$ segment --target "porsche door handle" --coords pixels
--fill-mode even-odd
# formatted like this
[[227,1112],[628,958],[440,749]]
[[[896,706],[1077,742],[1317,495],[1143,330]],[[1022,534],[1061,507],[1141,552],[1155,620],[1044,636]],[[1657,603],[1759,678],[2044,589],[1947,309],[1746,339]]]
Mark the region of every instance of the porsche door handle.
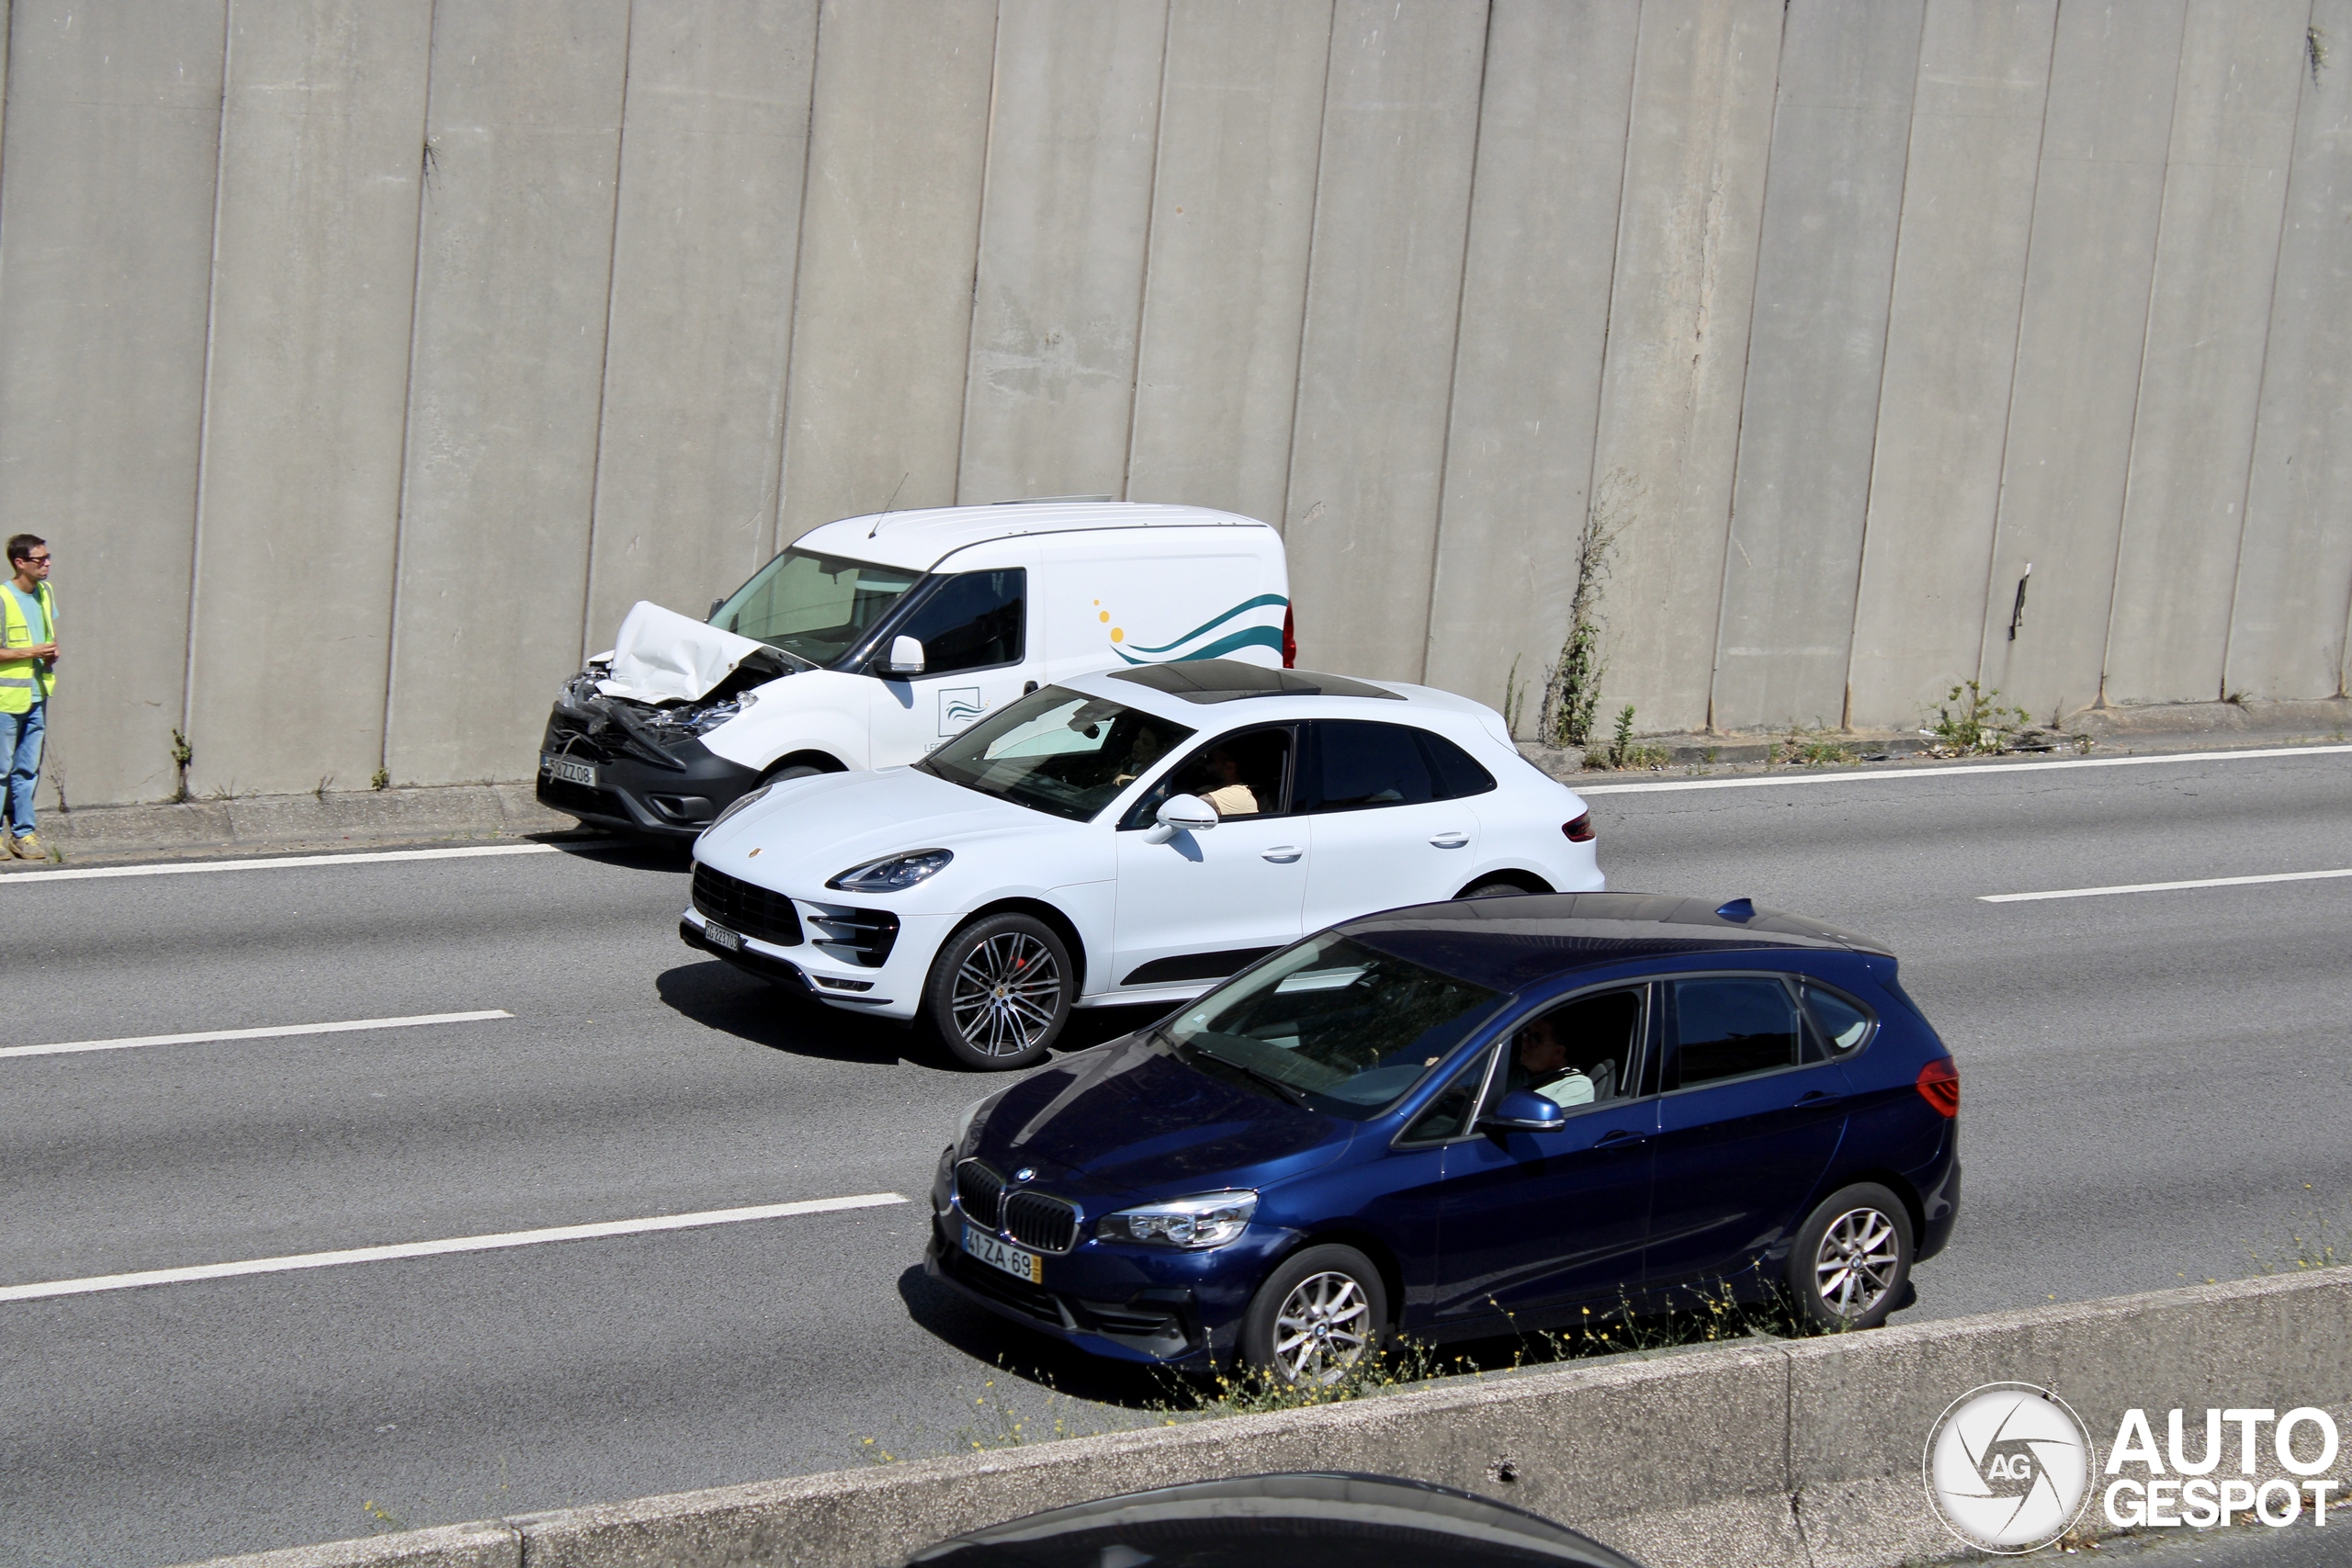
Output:
[[1428,840],[1431,845],[1442,849],[1453,849],[1464,847],[1469,842],[1468,835],[1456,831],[1449,830],[1433,836]]
[[1269,862],[1284,864],[1294,863],[1300,859],[1303,852],[1300,849],[1291,846],[1276,846],[1261,852],[1261,858]]

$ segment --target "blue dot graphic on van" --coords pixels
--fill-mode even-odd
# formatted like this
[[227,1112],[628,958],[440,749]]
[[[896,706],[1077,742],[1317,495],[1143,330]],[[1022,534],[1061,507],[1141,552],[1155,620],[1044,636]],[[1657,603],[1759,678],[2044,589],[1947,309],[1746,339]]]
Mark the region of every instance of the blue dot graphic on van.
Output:
[[[1269,593],[1248,599],[1177,637],[1154,647],[1129,642],[1124,626],[1112,626],[1108,634],[1113,652],[1129,665],[1177,662],[1220,658],[1248,648],[1266,648],[1279,653],[1282,647],[1281,615],[1289,605],[1285,596]],[[1271,624],[1249,625],[1245,621],[1259,618],[1257,611],[1271,616]],[[1107,623],[1111,615],[1105,610],[1099,618]]]

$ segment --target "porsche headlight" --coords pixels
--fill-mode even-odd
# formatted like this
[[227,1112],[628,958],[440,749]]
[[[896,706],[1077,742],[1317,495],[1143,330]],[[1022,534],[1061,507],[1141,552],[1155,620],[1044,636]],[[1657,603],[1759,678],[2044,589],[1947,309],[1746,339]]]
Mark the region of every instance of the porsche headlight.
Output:
[[835,875],[824,885],[830,889],[865,893],[889,893],[910,887],[931,877],[951,862],[954,854],[949,850],[934,848],[897,853],[857,865]]
[[1242,1235],[1255,1209],[1259,1194],[1249,1190],[1230,1190],[1189,1197],[1121,1211],[1102,1217],[1095,1226],[1100,1239],[1144,1243],[1195,1250],[1213,1248],[1233,1242]]

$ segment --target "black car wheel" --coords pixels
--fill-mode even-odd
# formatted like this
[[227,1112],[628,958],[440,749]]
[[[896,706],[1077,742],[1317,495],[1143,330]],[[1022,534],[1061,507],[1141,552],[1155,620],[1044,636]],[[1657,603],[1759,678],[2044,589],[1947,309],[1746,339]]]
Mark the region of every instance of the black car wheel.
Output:
[[1789,1257],[1787,1284],[1799,1309],[1815,1325],[1829,1329],[1869,1328],[1882,1324],[1903,1294],[1916,1244],[1908,1210],[1896,1195],[1881,1186],[1866,1183],[1846,1187],[1820,1203],[1799,1229]]
[[937,953],[926,985],[922,1014],[930,1032],[958,1064],[985,1070],[1014,1070],[1042,1059],[1064,1027],[1072,1005],[1074,972],[1067,948],[1053,929],[1027,914],[1005,913],[977,919],[956,931]]
[[1292,1384],[1330,1385],[1379,1348],[1388,1321],[1385,1288],[1379,1271],[1363,1254],[1347,1246],[1325,1245],[1306,1248],[1284,1261],[1259,1288],[1243,1317],[1239,1348],[1244,1363]]

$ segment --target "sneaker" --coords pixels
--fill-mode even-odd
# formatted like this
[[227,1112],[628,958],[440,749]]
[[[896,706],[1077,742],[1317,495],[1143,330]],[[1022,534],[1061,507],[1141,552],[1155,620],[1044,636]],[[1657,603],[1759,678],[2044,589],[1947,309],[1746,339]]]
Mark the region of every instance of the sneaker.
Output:
[[9,850],[16,857],[30,860],[46,859],[46,850],[38,838],[37,833],[27,833],[12,837],[9,840]]

